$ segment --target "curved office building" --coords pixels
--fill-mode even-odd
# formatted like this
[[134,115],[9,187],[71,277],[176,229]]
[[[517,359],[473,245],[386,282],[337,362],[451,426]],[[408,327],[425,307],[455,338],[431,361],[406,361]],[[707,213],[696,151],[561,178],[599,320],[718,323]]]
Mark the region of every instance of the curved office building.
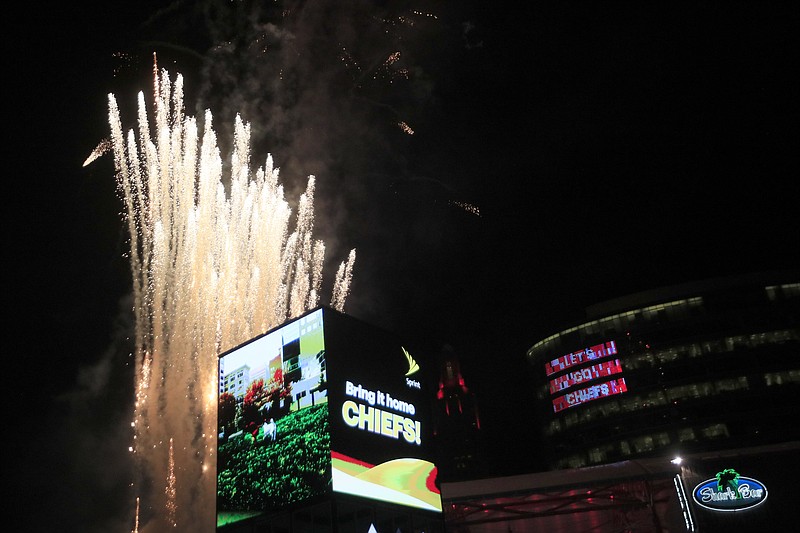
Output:
[[527,353],[533,372],[543,430],[544,449],[550,468],[573,468],[649,456],[692,453],[778,443],[800,439],[800,345],[800,273],[793,272],[718,279],[648,291],[588,307],[586,321],[538,341]]

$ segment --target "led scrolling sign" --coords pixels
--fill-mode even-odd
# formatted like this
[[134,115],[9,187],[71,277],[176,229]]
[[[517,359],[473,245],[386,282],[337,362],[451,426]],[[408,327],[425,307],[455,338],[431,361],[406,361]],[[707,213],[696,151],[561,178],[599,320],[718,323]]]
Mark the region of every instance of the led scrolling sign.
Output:
[[[603,361],[598,361],[617,354],[617,348],[614,341],[609,341],[602,344],[595,345],[554,359],[544,364],[547,377],[573,369],[550,380],[549,384],[551,396],[560,393],[577,385],[594,381],[592,385],[570,391],[552,400],[554,412],[559,412],[565,409],[597,399],[622,393],[627,391],[627,385],[623,377],[618,377],[598,383],[595,380],[616,376],[622,373],[622,367],[619,359]],[[586,366],[581,366],[594,361],[598,362]]]

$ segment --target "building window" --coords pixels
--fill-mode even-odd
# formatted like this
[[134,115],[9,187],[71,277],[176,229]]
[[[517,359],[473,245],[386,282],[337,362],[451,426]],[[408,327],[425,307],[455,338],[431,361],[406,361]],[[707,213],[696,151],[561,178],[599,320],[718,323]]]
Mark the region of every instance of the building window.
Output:
[[748,384],[746,376],[742,376],[738,378],[733,378],[717,381],[715,384],[718,393],[740,390],[741,389],[748,389]]
[[789,370],[789,371],[769,373],[764,374],[764,378],[766,386],[781,385],[788,383],[800,383],[800,370]]
[[678,430],[677,434],[679,442],[687,442],[696,440],[696,436],[693,428],[689,427],[690,428],[683,428]]
[[620,449],[620,453],[624,456],[627,456],[631,454],[631,449],[630,445],[627,440],[622,440],[624,441],[620,441],[619,445]]
[[565,465],[569,468],[578,468],[582,467],[586,465],[586,460],[582,456],[576,455],[568,458],[564,461]]
[[592,448],[589,452],[589,463],[598,463],[604,460],[606,455],[604,451],[599,448]]
[[638,453],[648,452],[654,450],[654,443],[653,439],[651,435],[645,435],[647,436],[638,437],[633,440],[633,444],[636,451]]
[[791,283],[793,284],[788,284],[773,286],[768,286],[764,288],[770,301],[774,301],[786,298],[800,296],[800,283]]
[[702,433],[705,439],[710,439],[728,437],[729,435],[727,427],[725,424],[719,423],[721,424],[716,424],[703,428]]
[[653,435],[653,439],[655,447],[659,448],[667,446],[670,444],[670,439],[668,433],[663,432]]

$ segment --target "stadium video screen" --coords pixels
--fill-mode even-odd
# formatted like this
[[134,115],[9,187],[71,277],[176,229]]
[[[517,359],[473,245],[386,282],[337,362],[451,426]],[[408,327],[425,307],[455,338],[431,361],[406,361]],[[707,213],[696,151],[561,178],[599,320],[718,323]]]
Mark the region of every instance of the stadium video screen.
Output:
[[399,342],[387,333],[336,313],[326,323],[326,340],[329,346],[330,399],[332,472],[332,487],[334,492],[383,501],[438,512],[442,511],[436,468],[432,460],[430,413],[432,393],[414,356]]
[[326,308],[320,308],[219,356],[219,384],[217,497],[218,527],[302,502],[339,493],[438,512],[442,510],[436,470],[428,452],[430,394],[413,355],[386,332]]

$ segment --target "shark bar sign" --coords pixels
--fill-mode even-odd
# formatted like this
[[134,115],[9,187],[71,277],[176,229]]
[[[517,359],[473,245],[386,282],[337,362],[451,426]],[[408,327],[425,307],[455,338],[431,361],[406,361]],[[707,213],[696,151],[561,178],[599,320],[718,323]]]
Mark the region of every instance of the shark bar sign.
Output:
[[740,476],[734,469],[726,469],[717,473],[716,477],[705,481],[696,486],[693,492],[693,499],[699,506],[713,511],[732,512],[752,508],[764,502],[767,498],[767,489],[764,484],[752,478]]

